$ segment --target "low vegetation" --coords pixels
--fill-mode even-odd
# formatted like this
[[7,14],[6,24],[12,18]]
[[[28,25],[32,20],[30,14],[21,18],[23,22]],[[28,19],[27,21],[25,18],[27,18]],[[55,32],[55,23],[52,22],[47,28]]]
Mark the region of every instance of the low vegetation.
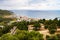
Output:
[[[11,19],[13,18],[5,18],[2,16],[13,15],[13,12],[5,10],[0,10],[0,16],[1,14],[0,19],[0,25],[4,27],[0,27],[0,40],[44,40],[43,35],[44,37],[44,35],[36,31],[40,31],[41,30],[40,27],[41,29],[41,24],[43,24],[45,30],[49,30],[49,34],[51,35],[46,35],[46,40],[60,40],[60,34],[57,33],[58,34],[55,34],[57,31],[58,28],[60,28],[60,20],[57,19],[59,18],[52,19],[54,20],[48,19],[50,20],[43,19],[39,19],[41,20],[35,21],[31,20],[30,22],[28,21],[23,20],[19,22],[14,22],[9,25],[9,24],[12,20],[13,22],[15,18]],[[34,29],[33,27],[33,31],[30,32],[28,29],[28,25],[33,25]],[[14,31],[15,34],[11,34],[11,30],[13,30],[13,27],[17,27],[16,28]]]

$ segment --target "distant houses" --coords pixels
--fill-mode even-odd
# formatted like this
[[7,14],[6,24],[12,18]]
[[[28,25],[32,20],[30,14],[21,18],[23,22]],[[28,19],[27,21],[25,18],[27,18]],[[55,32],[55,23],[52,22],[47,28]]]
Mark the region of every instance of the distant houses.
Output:
[[26,20],[24,21],[29,21],[30,23],[31,19],[33,21],[38,21],[40,19],[36,18],[29,18],[25,16],[21,16],[17,19],[18,23],[20,21]]

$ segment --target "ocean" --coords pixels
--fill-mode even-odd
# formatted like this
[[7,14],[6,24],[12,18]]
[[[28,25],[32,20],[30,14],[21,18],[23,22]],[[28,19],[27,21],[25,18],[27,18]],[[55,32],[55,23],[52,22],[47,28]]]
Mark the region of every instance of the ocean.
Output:
[[25,16],[33,18],[39,18],[44,19],[42,18],[49,19],[53,19],[57,17],[60,17],[60,10],[10,10],[13,12],[18,16]]

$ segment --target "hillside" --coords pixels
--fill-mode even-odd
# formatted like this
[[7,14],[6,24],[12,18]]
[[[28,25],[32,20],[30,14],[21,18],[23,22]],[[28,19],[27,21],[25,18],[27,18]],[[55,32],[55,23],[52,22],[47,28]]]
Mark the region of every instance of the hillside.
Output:
[[11,15],[13,15],[13,12],[6,10],[0,10],[0,16]]

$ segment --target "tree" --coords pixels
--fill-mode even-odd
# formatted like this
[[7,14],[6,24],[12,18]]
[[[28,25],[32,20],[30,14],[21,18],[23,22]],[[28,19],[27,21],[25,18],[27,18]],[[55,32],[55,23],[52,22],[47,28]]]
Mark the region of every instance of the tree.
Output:
[[44,23],[45,20],[43,19],[44,20],[41,19],[37,21],[40,23]]
[[44,18],[43,20],[43,24],[44,24],[46,20]]
[[16,22],[11,25],[16,26],[18,26],[16,27],[20,30],[28,30],[28,25],[26,21],[22,21],[20,22]]
[[3,35],[2,30],[2,28],[0,28],[0,37]]
[[49,29],[47,28],[50,26],[46,25],[44,27],[45,29]]
[[60,19],[57,24],[58,28],[60,28]]
[[38,32],[33,31],[29,33],[28,36],[28,40],[44,40],[43,37],[43,35]]
[[47,40],[58,40],[57,36],[48,36],[47,34],[46,39]]
[[29,32],[24,30],[17,30],[15,35],[14,36],[18,37],[19,40],[45,40],[43,38],[43,34],[38,33],[40,32],[33,31]]
[[15,36],[20,40],[28,40],[28,33],[30,33],[24,30],[17,30],[15,35],[13,36]]
[[57,30],[56,24],[52,24],[50,25],[49,25],[48,29],[50,33],[50,34],[54,34]]
[[12,35],[8,34],[4,34],[0,39],[1,40],[20,40],[18,38]]
[[10,32],[10,30],[14,27],[10,25],[4,25],[3,30],[2,28],[2,33],[5,34],[9,32]]
[[50,36],[48,35],[46,35],[46,40],[50,40]]
[[29,31],[22,30],[16,29],[16,33],[13,35],[9,33],[7,33],[1,36],[0,39],[1,40],[44,40],[43,37],[43,35],[38,32],[34,31],[29,32]]
[[60,40],[60,34],[55,35],[59,38],[57,39]]
[[34,29],[35,31],[40,30],[40,26],[41,27],[39,22],[35,22],[34,25]]
[[55,18],[53,21],[53,23],[57,24],[58,22],[58,18]]

